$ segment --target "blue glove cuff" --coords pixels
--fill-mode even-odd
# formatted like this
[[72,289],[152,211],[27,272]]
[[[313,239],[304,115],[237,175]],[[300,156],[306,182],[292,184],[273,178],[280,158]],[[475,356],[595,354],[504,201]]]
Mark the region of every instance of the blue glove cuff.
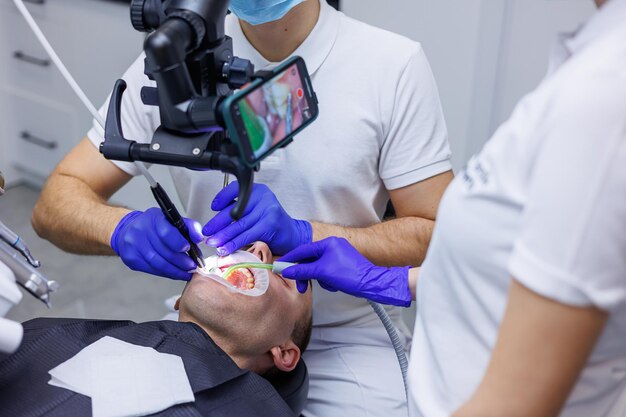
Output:
[[110,246],[119,257],[120,255],[118,247],[119,247],[117,240],[120,232],[138,216],[143,213],[140,211],[134,211],[129,213],[125,216],[121,220],[116,227],[112,235],[110,242]]
[[295,220],[296,227],[299,233],[298,234],[300,237],[300,241],[298,246],[306,244],[312,243],[313,235],[312,226],[310,222],[302,220]]
[[408,266],[406,267],[395,267],[393,268],[399,276],[399,279],[401,279],[398,289],[398,299],[399,303],[395,305],[402,307],[410,307],[412,303],[412,296],[409,284],[409,272],[412,268]]
[[409,285],[409,271],[412,267],[397,267],[387,268],[374,266],[367,275],[371,286],[366,292],[366,297],[378,303],[403,307],[409,307],[412,302],[412,297]]

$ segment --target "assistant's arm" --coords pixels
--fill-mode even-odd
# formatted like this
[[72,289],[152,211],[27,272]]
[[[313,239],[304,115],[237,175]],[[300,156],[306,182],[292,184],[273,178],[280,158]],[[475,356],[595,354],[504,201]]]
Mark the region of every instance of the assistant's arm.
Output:
[[478,389],[468,402],[455,413],[452,417],[553,417],[558,415],[575,384],[608,318],[608,313],[593,307],[572,307],[541,296],[514,280],[509,295],[507,308],[488,369]]
[[303,293],[308,289],[308,280],[313,279],[317,280],[322,287],[331,291],[340,291],[354,296],[368,299],[379,303],[407,307],[416,299],[416,291],[420,268],[400,267],[384,267],[374,265],[366,258],[344,238],[331,237],[320,241],[300,246],[280,258],[281,262],[296,263],[282,271],[283,278],[296,280],[298,290]]
[[116,225],[131,211],[126,208],[113,206],[107,203],[108,199],[118,190],[130,180],[131,176],[103,157],[86,137],[63,159],[50,176],[33,211],[32,224],[38,235],[50,241],[64,250],[78,254],[115,255],[109,244]]
[[412,185],[389,192],[397,217],[389,221],[363,228],[353,228],[321,223],[312,222],[313,236],[313,241],[319,241],[332,236],[344,237],[361,253],[375,264],[383,266],[406,265],[419,266],[424,260],[430,241],[440,200],[446,188],[453,178],[453,172],[449,171]]

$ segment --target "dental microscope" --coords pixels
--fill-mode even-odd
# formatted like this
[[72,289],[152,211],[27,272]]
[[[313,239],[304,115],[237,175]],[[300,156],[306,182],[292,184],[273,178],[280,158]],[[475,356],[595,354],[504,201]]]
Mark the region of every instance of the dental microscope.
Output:
[[105,140],[99,150],[107,159],[132,162],[137,161],[202,170],[218,170],[237,177],[240,187],[237,202],[231,213],[234,219],[239,219],[243,214],[251,193],[254,173],[260,166],[250,167],[243,162],[239,150],[232,142],[220,116],[219,106],[223,99],[256,78],[254,67],[249,60],[236,57],[233,52],[232,39],[225,34],[225,21],[230,0],[132,0],[131,5],[131,21],[136,30],[148,33],[144,43],[146,75],[156,82],[157,87],[144,87],[141,93],[143,103],[148,106],[158,106],[162,124],[154,134],[152,144],[141,144],[123,136],[121,124],[121,100],[127,84],[119,79],[113,90],[106,122]]
[[[13,353],[21,343],[23,335],[23,330],[21,324],[4,318],[11,308],[20,303],[23,294],[18,290],[18,285],[50,307],[51,307],[50,294],[58,289],[58,283],[48,279],[36,269],[42,264],[33,257],[27,244],[15,233],[0,221],[0,352],[7,353]],[[0,171],[0,197],[5,193],[5,179]]]

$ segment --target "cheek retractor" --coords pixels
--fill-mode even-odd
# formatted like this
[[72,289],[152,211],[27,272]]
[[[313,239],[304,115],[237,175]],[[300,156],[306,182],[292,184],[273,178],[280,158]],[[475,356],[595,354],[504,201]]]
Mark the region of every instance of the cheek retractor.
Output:
[[[215,256],[207,258],[203,269],[199,268],[195,271],[203,276],[211,279],[227,287],[230,291],[253,297],[264,295],[269,287],[269,275],[266,266],[272,266],[260,263],[257,257],[247,252],[240,251],[223,258]],[[251,265],[248,267],[243,267],[231,268],[240,265]]]
[[291,266],[297,265],[295,263],[283,262],[276,261],[272,264],[256,263],[241,263],[229,266],[224,272],[222,276],[226,278],[231,274],[236,271],[242,269],[251,269],[249,268],[270,270],[277,274],[282,274],[283,270]]

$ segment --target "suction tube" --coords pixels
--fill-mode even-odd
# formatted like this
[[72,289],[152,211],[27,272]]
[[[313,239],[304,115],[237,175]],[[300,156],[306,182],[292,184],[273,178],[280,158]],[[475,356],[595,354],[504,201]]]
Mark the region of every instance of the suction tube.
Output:
[[383,306],[372,301],[368,301],[373,310],[375,311],[382,323],[389,336],[396,354],[401,371],[405,390],[405,394],[408,403],[408,383],[407,379],[408,365],[408,361],[403,344],[392,321]]

